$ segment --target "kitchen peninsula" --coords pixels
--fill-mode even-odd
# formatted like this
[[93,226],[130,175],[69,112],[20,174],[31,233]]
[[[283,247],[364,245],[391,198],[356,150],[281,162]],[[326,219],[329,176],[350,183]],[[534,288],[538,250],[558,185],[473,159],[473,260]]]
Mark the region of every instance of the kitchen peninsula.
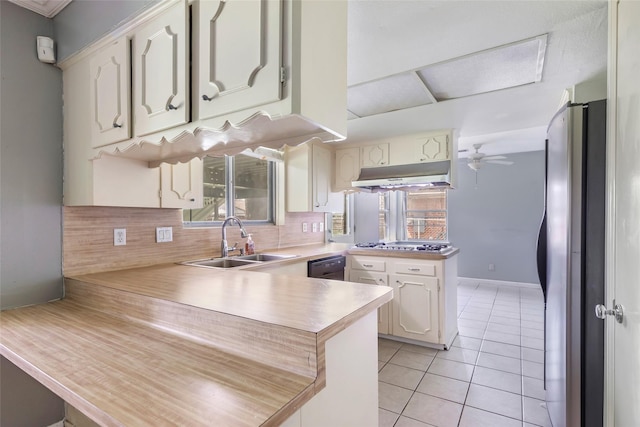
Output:
[[[294,277],[247,271],[224,271],[173,264],[85,275],[66,279],[64,300],[1,312],[0,353],[92,420],[103,426],[161,425],[288,426],[355,425],[377,425],[377,353],[376,308],[391,300],[391,289],[360,284]],[[348,397],[358,395],[357,403]]]

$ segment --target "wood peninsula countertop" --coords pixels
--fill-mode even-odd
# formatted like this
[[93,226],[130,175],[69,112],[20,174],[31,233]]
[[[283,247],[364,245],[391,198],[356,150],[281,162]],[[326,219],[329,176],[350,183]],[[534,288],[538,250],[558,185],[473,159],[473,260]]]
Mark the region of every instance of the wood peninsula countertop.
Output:
[[286,276],[232,269],[226,270],[200,268],[175,264],[165,264],[156,266],[78,276],[66,279],[64,300],[0,312],[0,353],[73,406],[103,426],[181,425],[198,426],[278,426],[325,386],[324,346],[326,341],[390,300],[392,296],[389,288],[326,280]]

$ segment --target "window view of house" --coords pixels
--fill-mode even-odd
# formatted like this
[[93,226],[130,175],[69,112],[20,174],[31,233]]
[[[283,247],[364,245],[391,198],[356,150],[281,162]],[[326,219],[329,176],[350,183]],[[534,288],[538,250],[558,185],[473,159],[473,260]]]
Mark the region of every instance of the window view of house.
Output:
[[242,155],[220,157],[204,157],[203,165],[204,206],[200,209],[184,209],[183,214],[183,221],[191,223],[203,223],[220,222],[229,216],[235,216],[244,221],[273,222],[274,191],[273,186],[274,167],[269,161]]

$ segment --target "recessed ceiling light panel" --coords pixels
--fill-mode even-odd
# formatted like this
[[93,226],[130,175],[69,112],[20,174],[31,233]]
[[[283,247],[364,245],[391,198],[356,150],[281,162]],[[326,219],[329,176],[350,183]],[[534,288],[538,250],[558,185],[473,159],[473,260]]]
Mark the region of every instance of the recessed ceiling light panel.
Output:
[[537,82],[541,80],[547,40],[547,34],[541,36],[487,50],[426,67],[417,71],[424,80],[435,97],[439,101],[458,98]]
[[368,82],[352,86],[348,88],[348,110],[357,116],[361,117],[414,107],[431,103],[432,99],[428,94],[424,85],[413,71],[394,75],[378,80]]

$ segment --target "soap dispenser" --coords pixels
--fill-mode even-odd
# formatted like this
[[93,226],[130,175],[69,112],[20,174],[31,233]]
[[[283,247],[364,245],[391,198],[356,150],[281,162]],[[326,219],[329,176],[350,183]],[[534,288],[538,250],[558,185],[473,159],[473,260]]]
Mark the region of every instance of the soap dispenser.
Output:
[[253,255],[255,252],[255,244],[253,240],[252,239],[252,235],[248,234],[247,240],[245,244],[245,254],[248,255]]

